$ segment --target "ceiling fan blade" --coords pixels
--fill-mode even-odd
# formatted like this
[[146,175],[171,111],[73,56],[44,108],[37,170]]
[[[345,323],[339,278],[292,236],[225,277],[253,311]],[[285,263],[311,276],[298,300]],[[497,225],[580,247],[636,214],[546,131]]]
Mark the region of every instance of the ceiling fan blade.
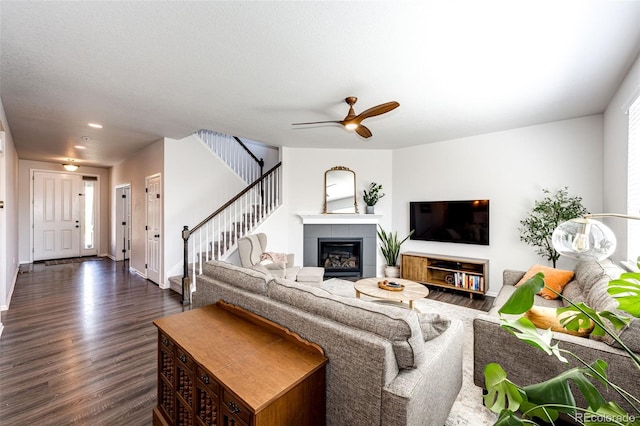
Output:
[[354,120],[361,121],[367,118],[375,116],[386,113],[396,108],[400,105],[397,101],[392,101],[386,103],[375,106],[364,111],[356,116]]
[[306,125],[315,124],[332,123],[336,123],[341,124],[341,121],[334,120],[332,121],[324,121],[308,122],[296,123],[292,123],[292,125]]
[[358,134],[364,138],[368,138],[372,136],[372,134],[370,130],[366,127],[362,125],[359,125],[355,130],[357,134]]

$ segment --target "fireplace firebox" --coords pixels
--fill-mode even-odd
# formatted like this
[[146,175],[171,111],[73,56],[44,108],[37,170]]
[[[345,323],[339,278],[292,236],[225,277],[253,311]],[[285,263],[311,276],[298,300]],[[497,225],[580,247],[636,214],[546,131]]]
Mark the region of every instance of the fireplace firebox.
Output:
[[325,277],[362,277],[362,258],[363,238],[341,238],[318,238],[318,266],[325,268]]

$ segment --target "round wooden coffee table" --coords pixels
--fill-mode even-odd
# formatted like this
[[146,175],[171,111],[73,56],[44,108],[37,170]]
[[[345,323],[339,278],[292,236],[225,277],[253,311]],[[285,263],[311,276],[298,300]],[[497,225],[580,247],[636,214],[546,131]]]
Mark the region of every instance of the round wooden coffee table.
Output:
[[[361,294],[377,298],[398,302],[408,301],[410,309],[413,309],[413,301],[427,297],[429,292],[426,286],[416,282],[399,278],[366,278],[357,281],[354,286],[356,291],[356,297],[359,298]],[[378,287],[378,282],[386,280],[406,286],[402,291],[393,291],[382,289]]]

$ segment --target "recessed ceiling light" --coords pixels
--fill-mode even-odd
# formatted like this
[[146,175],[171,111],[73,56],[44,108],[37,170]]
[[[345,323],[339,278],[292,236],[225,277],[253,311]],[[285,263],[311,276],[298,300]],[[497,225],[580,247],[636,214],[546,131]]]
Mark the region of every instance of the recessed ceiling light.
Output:
[[99,128],[99,129],[103,128],[103,126],[99,124],[95,123],[88,123],[88,126],[95,128]]
[[73,146],[77,149],[81,149],[82,150],[86,149],[86,147],[81,145],[80,145]]

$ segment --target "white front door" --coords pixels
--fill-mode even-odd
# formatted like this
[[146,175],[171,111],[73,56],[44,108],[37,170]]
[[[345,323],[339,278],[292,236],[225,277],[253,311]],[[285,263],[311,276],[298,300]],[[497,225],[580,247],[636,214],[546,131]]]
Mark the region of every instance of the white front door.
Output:
[[75,257],[80,255],[80,199],[81,176],[75,174],[35,171],[33,178],[33,261],[38,260]]
[[145,177],[147,201],[147,209],[146,214],[147,218],[146,233],[146,275],[148,279],[158,284],[161,284],[161,267],[162,239],[161,235],[162,215],[161,182],[161,176],[159,174]]

